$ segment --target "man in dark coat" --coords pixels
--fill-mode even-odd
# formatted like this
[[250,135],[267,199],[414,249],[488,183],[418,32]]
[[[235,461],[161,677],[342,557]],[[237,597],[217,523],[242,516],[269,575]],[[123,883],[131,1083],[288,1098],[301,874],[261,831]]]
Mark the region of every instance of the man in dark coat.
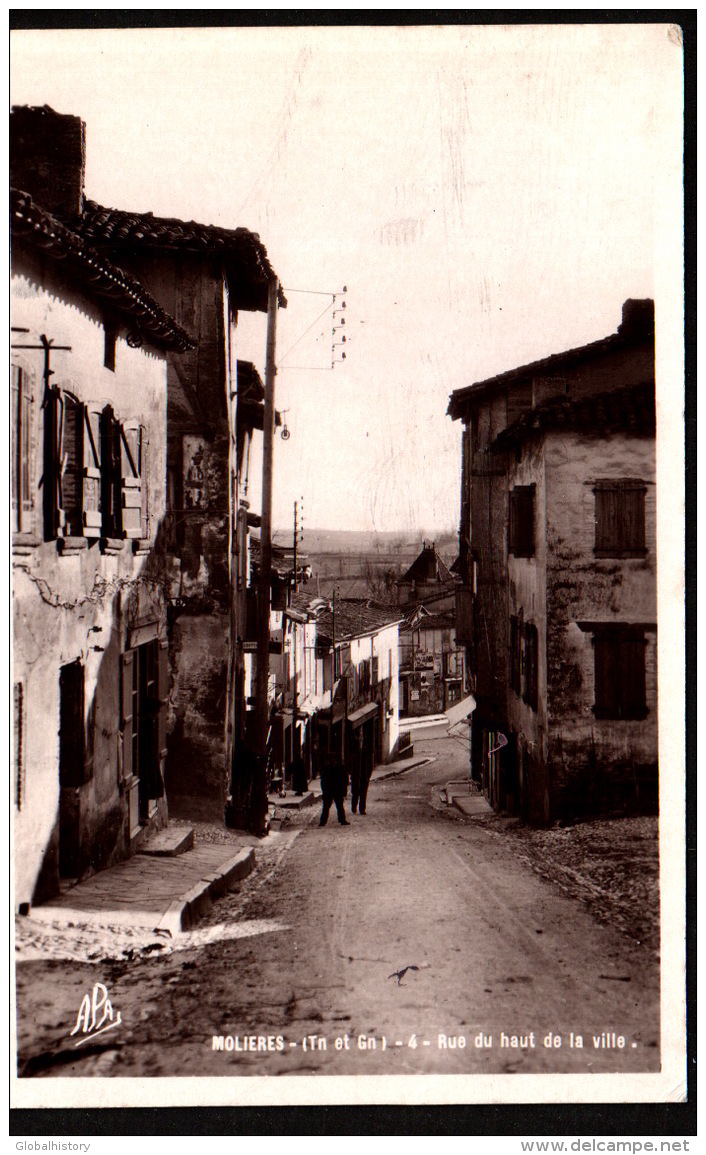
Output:
[[344,799],[347,789],[347,774],[339,758],[331,754],[323,754],[321,765],[322,810],[319,825],[324,827],[328,820],[329,813],[332,803],[335,803],[338,816],[338,820],[341,825],[348,825],[344,807]]

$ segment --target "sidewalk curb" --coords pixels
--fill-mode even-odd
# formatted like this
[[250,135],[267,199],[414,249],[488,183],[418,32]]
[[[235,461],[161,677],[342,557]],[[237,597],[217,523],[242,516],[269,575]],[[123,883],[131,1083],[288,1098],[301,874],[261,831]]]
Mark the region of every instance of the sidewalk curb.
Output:
[[155,930],[168,932],[171,936],[189,929],[210,909],[213,897],[222,897],[235,883],[251,873],[255,865],[255,855],[254,848],[245,848],[215,871],[196,884],[184,895],[174,900],[160,920]]
[[382,781],[399,776],[411,770],[428,764],[436,760],[431,756],[424,756],[413,760],[407,764],[400,766],[394,769],[388,770],[380,774],[375,774],[370,780],[370,782]]

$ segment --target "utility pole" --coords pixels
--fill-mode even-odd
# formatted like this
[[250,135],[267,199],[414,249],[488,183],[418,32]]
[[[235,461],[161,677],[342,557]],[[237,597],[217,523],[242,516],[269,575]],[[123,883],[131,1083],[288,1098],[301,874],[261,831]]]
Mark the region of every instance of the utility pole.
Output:
[[251,825],[253,832],[262,837],[266,832],[268,802],[266,776],[269,721],[268,687],[269,683],[270,606],[271,596],[271,560],[272,556],[271,531],[274,429],[275,419],[275,375],[276,324],[279,283],[274,276],[269,282],[268,301],[263,436],[263,463],[259,582],[258,587],[258,612],[256,690],[257,745],[251,796]]

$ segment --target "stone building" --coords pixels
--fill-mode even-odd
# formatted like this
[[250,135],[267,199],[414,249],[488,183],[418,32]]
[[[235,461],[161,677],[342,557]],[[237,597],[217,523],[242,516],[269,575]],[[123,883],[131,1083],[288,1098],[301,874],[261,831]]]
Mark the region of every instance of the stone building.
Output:
[[[198,342],[195,349],[169,356],[167,498],[172,566],[170,621],[171,703],[166,786],[172,807],[192,816],[223,817],[235,756],[245,739],[245,657],[242,645],[246,561],[249,530],[257,520],[245,498],[243,479],[249,465],[249,443],[263,419],[262,383],[252,365],[237,360],[237,330],[239,310],[266,312],[269,281],[275,276],[259,238],[245,229],[231,230],[103,208],[86,201],[80,223],[82,234],[141,276],[157,298]],[[242,374],[242,407],[239,381]]]
[[657,758],[654,310],[652,301],[626,301],[618,332],[602,340],[519,368],[452,394],[449,415],[464,422],[460,540],[461,583],[457,592],[457,637],[465,644],[476,704],[472,729],[472,767],[495,807],[539,823],[589,813],[657,806]]
[[22,111],[13,121],[11,140],[11,423],[12,480],[14,887],[16,904],[21,911],[57,893],[62,878],[75,879],[132,854],[148,830],[167,821],[164,788],[168,678],[164,533],[166,458],[167,353],[187,350],[193,341],[136,278],[100,254],[59,219],[80,210],[83,191],[83,128],[78,120],[35,109],[31,129]]
[[415,717],[444,712],[462,700],[465,691],[464,663],[464,647],[456,643],[456,619],[453,607],[437,613],[429,612],[423,604],[400,625],[399,648],[400,712],[402,716]]

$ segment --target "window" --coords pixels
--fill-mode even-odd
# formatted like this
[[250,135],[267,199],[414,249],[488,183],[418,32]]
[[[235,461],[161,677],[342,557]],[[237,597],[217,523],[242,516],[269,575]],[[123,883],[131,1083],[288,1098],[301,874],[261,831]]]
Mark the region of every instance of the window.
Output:
[[524,640],[523,701],[536,711],[538,706],[538,635],[536,627],[531,624],[526,624],[524,632]]
[[365,659],[360,664],[358,669],[359,687],[359,691],[361,695],[365,695],[370,691],[371,683],[371,659]]
[[521,692],[521,624],[517,616],[512,616],[510,620],[510,687],[518,696]]
[[148,442],[146,429],[137,423],[120,424],[110,406],[103,409],[81,402],[69,389],[54,387],[45,410],[45,537],[49,540],[56,537],[115,538],[149,539],[148,469]]
[[643,629],[626,627],[594,631],[595,693],[594,714],[600,718],[622,720],[641,719],[647,716],[645,681],[645,638]]
[[26,369],[13,362],[12,367],[12,501],[13,532],[18,533],[30,533],[33,526],[32,462],[32,416],[33,400],[30,375]]
[[509,500],[508,552],[517,557],[532,557],[535,551],[534,534],[534,509],[535,485],[528,486],[516,486],[510,491]]
[[379,657],[376,655],[372,657],[372,685],[377,685],[379,678],[378,676],[379,672]]
[[90,765],[86,761],[86,742],[84,704],[85,700],[84,678],[85,668],[79,660],[60,667],[60,739],[59,778],[61,787],[80,787],[90,776]]
[[645,483],[636,479],[615,480],[599,480],[594,484],[595,502],[595,552],[597,556],[610,557],[645,556]]
[[538,707],[538,633],[535,625],[529,623],[524,624],[521,617],[512,616],[510,620],[510,688],[528,705],[536,711]]

